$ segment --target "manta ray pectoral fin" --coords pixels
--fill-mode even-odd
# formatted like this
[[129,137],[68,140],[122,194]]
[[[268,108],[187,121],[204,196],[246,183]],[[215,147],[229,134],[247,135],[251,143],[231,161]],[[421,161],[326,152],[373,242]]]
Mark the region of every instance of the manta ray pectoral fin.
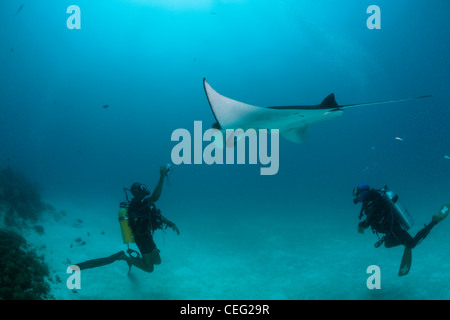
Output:
[[214,126],[214,128],[219,128],[223,129],[234,128],[232,129],[242,128],[246,129],[248,124],[252,122],[252,121],[268,111],[263,108],[247,104],[225,97],[214,90],[204,78],[203,82],[206,95],[214,116],[217,122]]
[[305,126],[305,127],[294,128],[286,130],[280,131],[280,135],[287,139],[288,140],[295,143],[304,143],[307,139],[307,132],[309,127]]

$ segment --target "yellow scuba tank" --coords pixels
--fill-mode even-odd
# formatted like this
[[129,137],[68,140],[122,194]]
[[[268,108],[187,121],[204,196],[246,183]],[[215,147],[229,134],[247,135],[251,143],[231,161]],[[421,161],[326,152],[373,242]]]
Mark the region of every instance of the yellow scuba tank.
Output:
[[119,220],[123,241],[124,244],[134,243],[135,242],[134,235],[130,226],[129,227],[128,212],[128,205],[126,202],[122,202],[121,204],[120,202],[119,215]]

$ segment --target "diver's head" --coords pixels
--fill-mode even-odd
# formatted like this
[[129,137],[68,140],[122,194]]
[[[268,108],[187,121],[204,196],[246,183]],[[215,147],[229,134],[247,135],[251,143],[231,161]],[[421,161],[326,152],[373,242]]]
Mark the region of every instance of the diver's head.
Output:
[[145,185],[137,182],[136,183],[132,183],[134,184],[130,187],[130,190],[133,195],[136,199],[142,199],[147,196],[150,195],[150,192]]
[[357,186],[353,188],[353,200],[354,204],[356,204],[360,202],[363,202],[367,194],[370,189],[370,186],[366,183],[362,183]]

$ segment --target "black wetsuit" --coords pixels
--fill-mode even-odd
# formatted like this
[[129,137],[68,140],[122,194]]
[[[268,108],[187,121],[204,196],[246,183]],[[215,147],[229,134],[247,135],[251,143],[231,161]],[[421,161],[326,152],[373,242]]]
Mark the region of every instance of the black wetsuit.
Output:
[[366,229],[370,226],[373,232],[379,234],[386,234],[375,245],[377,248],[384,241],[386,248],[403,245],[411,249],[427,236],[431,229],[436,223],[433,221],[421,230],[413,237],[405,230],[401,226],[398,220],[397,220],[387,199],[383,198],[382,194],[378,190],[370,189],[364,199],[361,211],[360,218],[361,219],[364,213],[367,217],[366,220],[360,222],[359,227]]
[[136,244],[142,254],[150,253],[157,247],[153,239],[153,232],[163,226],[165,220],[162,216],[159,210],[155,207],[153,203],[149,203],[147,199],[140,201],[135,198],[133,198],[130,203],[128,210],[129,222],[134,235]]

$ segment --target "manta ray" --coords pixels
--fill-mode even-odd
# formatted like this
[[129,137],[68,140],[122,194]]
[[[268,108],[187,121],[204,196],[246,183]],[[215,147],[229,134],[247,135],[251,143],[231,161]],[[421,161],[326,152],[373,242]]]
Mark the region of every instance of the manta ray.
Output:
[[426,95],[417,97],[400,99],[352,104],[340,105],[336,102],[334,92],[327,96],[319,105],[275,106],[261,107],[248,104],[231,99],[224,96],[215,91],[204,77],[203,82],[206,95],[210,106],[216,121],[213,125],[213,128],[223,131],[227,129],[241,129],[245,130],[252,129],[278,129],[281,136],[295,143],[303,143],[306,139],[306,134],[309,127],[315,123],[335,118],[343,114],[344,109],[354,107],[391,103],[414,100],[418,99],[431,97],[431,95]]

